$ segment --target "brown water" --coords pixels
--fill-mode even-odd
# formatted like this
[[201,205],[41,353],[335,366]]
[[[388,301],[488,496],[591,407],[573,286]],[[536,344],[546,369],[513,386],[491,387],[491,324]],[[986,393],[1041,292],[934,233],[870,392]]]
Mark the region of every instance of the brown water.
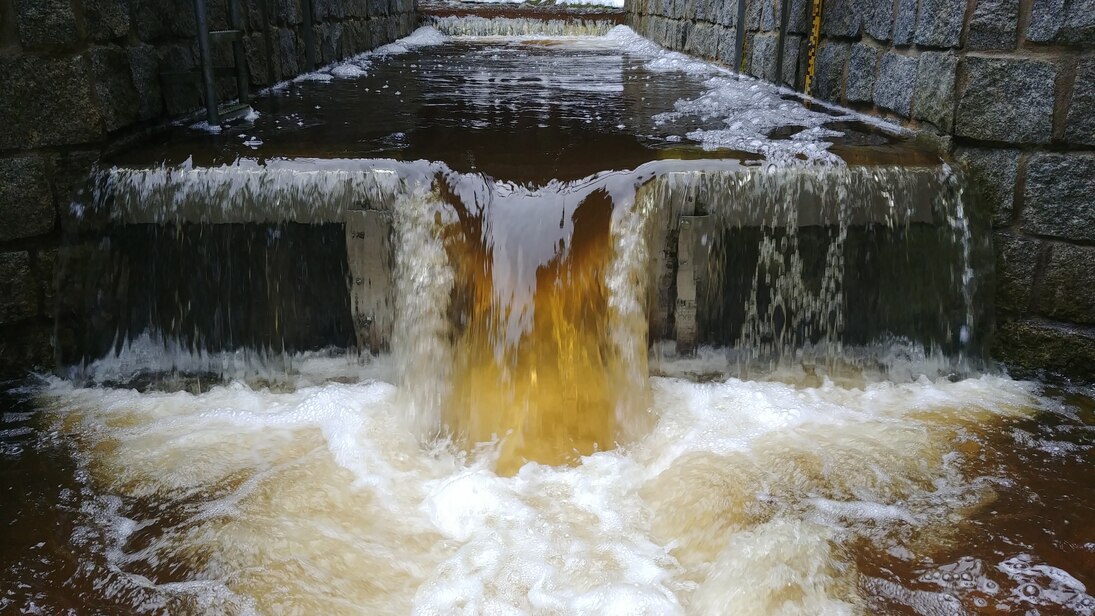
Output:
[[[1094,391],[1013,381],[978,361],[986,332],[984,246],[959,177],[892,166],[932,163],[917,147],[833,111],[822,119],[769,91],[720,82],[717,74],[666,70],[667,58],[604,40],[459,41],[371,60],[365,77],[302,82],[258,103],[259,119],[212,136],[182,129],[169,141],[118,157],[141,170],[114,176],[120,203],[103,194],[105,228],[79,229],[65,275],[88,291],[81,364],[57,377],[27,380],[0,398],[0,613],[327,614],[602,614],[1095,613]],[[365,211],[390,223],[391,331],[381,355],[358,352],[353,235],[349,218]],[[755,159],[831,161],[826,152],[870,168],[759,169]],[[792,137],[811,124],[845,130],[843,135]],[[789,125],[768,125],[775,109]],[[766,128],[733,127],[735,117]]]

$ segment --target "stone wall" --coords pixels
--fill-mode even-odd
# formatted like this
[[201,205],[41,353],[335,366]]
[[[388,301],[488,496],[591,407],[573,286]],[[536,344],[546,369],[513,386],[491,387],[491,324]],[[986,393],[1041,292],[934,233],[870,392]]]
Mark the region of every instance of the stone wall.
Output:
[[[71,215],[71,197],[103,152],[155,132],[167,119],[199,109],[200,91],[193,85],[160,78],[162,73],[184,71],[198,67],[193,0],[0,0],[0,137],[0,378],[20,375],[30,368],[51,368],[56,344],[65,342],[66,328],[54,282],[54,269],[64,216]],[[316,62],[323,64],[382,45],[409,33],[418,23],[414,0],[312,0]],[[245,48],[252,86],[258,88],[306,72],[303,0],[240,0],[245,23]],[[220,0],[206,0],[211,30],[228,29],[227,5]],[[230,66],[230,43],[222,43],[212,49],[218,65]],[[233,78],[221,78],[217,85],[222,100],[235,98]]]
[[[824,0],[812,95],[940,135],[943,146],[972,171],[987,207],[991,208],[997,257],[996,332],[995,354],[1021,374],[1042,370],[1095,381],[1095,0]],[[627,0],[628,21],[636,30],[663,45],[732,65],[735,57],[737,3],[733,0]],[[744,71],[767,80],[775,80],[780,0],[746,0]],[[811,4],[808,0],[792,0],[783,66],[784,83],[802,91],[806,74]]]

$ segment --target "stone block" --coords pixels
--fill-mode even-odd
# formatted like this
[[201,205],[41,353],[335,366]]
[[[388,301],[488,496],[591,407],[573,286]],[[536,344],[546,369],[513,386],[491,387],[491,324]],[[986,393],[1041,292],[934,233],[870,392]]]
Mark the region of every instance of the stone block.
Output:
[[718,32],[716,26],[704,23],[696,23],[689,32],[688,38],[686,42],[688,51],[693,54],[707,58],[714,58],[717,56],[718,40]]
[[880,41],[888,41],[892,39],[895,17],[895,4],[893,0],[872,0],[864,7],[863,28],[868,35]]
[[750,74],[760,79],[774,82],[777,62],[776,53],[777,38],[775,35],[760,34],[754,35],[751,47]]
[[762,15],[763,3],[771,0],[746,0],[745,22],[747,31],[756,31],[760,29]]
[[994,236],[996,287],[996,309],[1002,315],[1021,316],[1029,313],[1036,272],[1042,248],[1042,241],[1005,232],[996,232]]
[[1011,149],[960,148],[955,153],[958,160],[965,164],[978,191],[986,206],[992,214],[992,227],[1004,227],[1010,225],[1013,218],[1018,166],[1020,151]]
[[912,44],[917,25],[918,0],[897,0],[893,32],[893,43],[897,46],[907,46]]
[[32,274],[30,256],[26,251],[0,253],[0,324],[7,324],[35,316],[38,312],[37,297],[37,285]]
[[717,47],[717,59],[724,64],[737,69],[734,65],[736,58],[736,30],[733,28],[728,28],[719,26],[717,29],[717,36],[718,40]]
[[834,37],[843,37],[854,38],[859,36],[862,22],[864,0],[828,0],[823,4],[822,13],[822,30],[823,34]]
[[24,55],[11,58],[0,58],[0,74],[4,75],[5,96],[0,96],[0,149],[9,149],[72,144],[97,140],[103,133],[101,117],[92,97],[92,84],[84,56],[52,59]]
[[1035,42],[1095,45],[1095,0],[1033,0],[1030,23],[1027,34],[1027,39]]
[[1040,313],[1053,319],[1082,324],[1095,324],[1095,248],[1063,243],[1054,243],[1050,249],[1050,255],[1039,290],[1038,308]]
[[387,0],[369,0],[368,7],[369,14],[371,18],[375,18],[385,16],[387,16],[389,11],[389,4]]
[[1042,153],[1033,155],[1029,162],[1024,190],[1023,230],[1033,234],[1082,241],[1095,241],[1095,155],[1074,154]]
[[806,34],[810,32],[811,24],[811,3],[807,0],[791,0],[788,22],[788,32],[796,34]]
[[1064,138],[1071,143],[1091,146],[1095,146],[1095,57],[1089,56],[1078,63],[1075,75],[1072,95],[1065,122]]
[[791,87],[795,87],[798,75],[799,58],[799,54],[802,44],[802,37],[789,35],[786,40],[782,64],[782,84]]
[[17,28],[20,42],[24,48],[34,49],[41,48],[71,48],[78,44],[80,37],[74,11],[70,0],[15,0],[14,5]]
[[54,229],[56,216],[51,189],[48,180],[47,162],[38,156],[21,156],[12,158],[0,159],[0,219],[3,223],[0,227],[0,241],[7,241],[49,233]]
[[760,5],[760,30],[766,32],[771,32],[778,31],[780,25],[778,17],[778,11],[775,4],[777,0],[761,0]]
[[917,75],[917,58],[900,55],[894,52],[887,52],[881,59],[874,89],[874,101],[877,106],[893,111],[907,118],[910,114],[913,93]]
[[111,131],[132,124],[137,120],[140,103],[138,94],[133,84],[132,72],[127,51],[119,47],[95,47],[88,52],[94,81],[93,87],[106,130]]
[[873,101],[876,71],[881,54],[881,50],[869,44],[861,42],[852,45],[845,94],[846,99],[850,102],[869,102]]
[[915,37],[916,44],[921,46],[936,47],[958,47],[966,8],[966,0],[921,0],[920,8]]
[[279,20],[285,24],[290,25],[294,25],[302,23],[303,16],[301,10],[299,0],[277,0],[277,15]]
[[841,98],[842,91],[844,70],[849,60],[850,52],[850,45],[846,43],[837,43],[829,41],[823,41],[818,48],[815,59],[815,74],[812,95],[822,100],[837,101]]
[[998,324],[993,355],[1004,362],[1013,376],[1020,378],[1043,376],[1044,372],[1087,381],[1095,380],[1095,329],[1035,319],[1006,320]]
[[53,201],[56,205],[62,233],[68,236],[90,232],[97,232],[105,228],[109,223],[110,207],[95,207],[97,201],[92,197],[95,189],[104,190],[105,177],[101,175],[91,176],[91,172],[99,161],[100,153],[98,149],[70,151],[59,154],[54,158],[52,171]]
[[298,49],[296,36],[293,31],[286,28],[279,29],[278,44],[278,53],[281,69],[281,79],[287,79],[300,74],[300,67]]
[[970,22],[967,44],[967,49],[986,49],[1009,50],[1015,48],[1017,40],[1017,27],[1019,16],[1019,0],[978,0],[977,4]]
[[717,3],[716,18],[716,22],[723,26],[732,27],[737,27],[737,1],[725,0],[720,2],[713,0]]
[[141,120],[146,120],[158,117],[163,113],[163,94],[161,90],[159,75],[159,55],[153,46],[146,44],[138,44],[128,48],[128,61],[130,66],[132,82],[137,94],[137,117]]
[[88,35],[97,42],[104,42],[125,37],[130,30],[129,7],[127,3],[116,0],[83,0],[83,9]]
[[955,87],[958,59],[953,52],[925,52],[920,55],[913,105],[915,118],[930,122],[946,134],[953,129],[955,108]]
[[151,42],[172,38],[188,38],[196,36],[196,20],[192,3],[185,0],[132,0],[131,12],[132,20],[131,25],[136,31],[139,39],[144,42]]
[[961,136],[980,140],[1027,144],[1046,143],[1051,140],[1055,85],[1058,68],[1053,62],[1034,59],[991,58],[967,56],[961,63],[967,79],[959,96],[956,124],[956,133]]

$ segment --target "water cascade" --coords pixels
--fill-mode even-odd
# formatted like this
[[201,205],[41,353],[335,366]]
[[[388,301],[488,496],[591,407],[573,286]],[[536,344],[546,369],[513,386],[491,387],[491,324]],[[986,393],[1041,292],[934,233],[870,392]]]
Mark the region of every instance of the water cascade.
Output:
[[[57,259],[58,369],[0,397],[0,456],[36,480],[5,492],[20,495],[0,544],[0,609],[60,613],[74,605],[102,613],[239,614],[942,614],[1029,611],[1093,614],[1090,516],[1095,490],[1088,481],[1095,407],[1090,391],[1011,381],[989,362],[993,265],[987,225],[961,171],[897,132],[657,48],[619,27],[597,38],[450,40],[433,30],[280,86],[256,103],[258,118],[211,135],[181,126],[171,140],[120,154],[99,169],[69,211]],[[488,27],[461,17],[453,32]]]

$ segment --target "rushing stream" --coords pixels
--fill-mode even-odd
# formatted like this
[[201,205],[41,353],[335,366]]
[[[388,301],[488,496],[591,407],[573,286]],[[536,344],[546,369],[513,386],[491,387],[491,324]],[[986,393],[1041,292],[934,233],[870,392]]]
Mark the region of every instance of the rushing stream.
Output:
[[[395,46],[287,84],[259,101],[253,123],[131,152],[95,175],[59,261],[59,285],[73,314],[57,316],[67,341],[57,375],[30,376],[0,396],[0,613],[303,614],[1095,614],[1095,391],[1012,380],[990,361],[992,252],[961,173],[894,134],[841,110],[813,110],[765,86],[652,47],[623,28],[598,38],[449,40],[428,29]],[[363,102],[392,96],[376,114],[358,117]]]

